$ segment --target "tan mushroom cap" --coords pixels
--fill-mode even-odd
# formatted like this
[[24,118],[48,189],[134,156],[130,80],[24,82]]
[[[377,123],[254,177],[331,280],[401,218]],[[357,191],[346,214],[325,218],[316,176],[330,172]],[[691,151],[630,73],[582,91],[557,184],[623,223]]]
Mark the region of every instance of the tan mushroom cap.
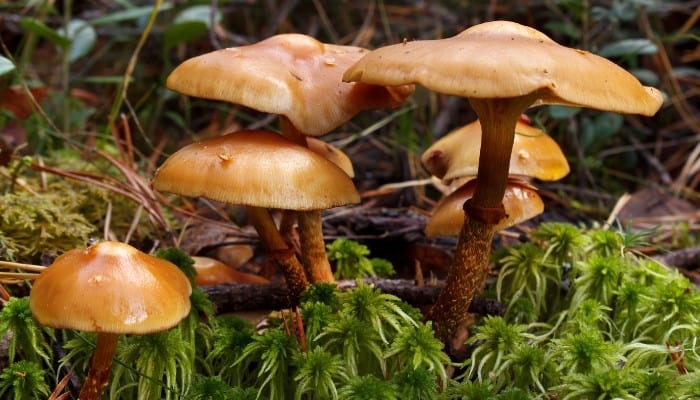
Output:
[[343,170],[350,178],[354,178],[354,169],[351,160],[344,152],[332,145],[319,139],[312,137],[307,137],[306,140],[308,148],[332,162]]
[[[436,206],[425,228],[426,237],[433,237],[441,235],[448,236],[455,236],[459,234],[464,222],[463,203],[472,197],[475,187],[476,180],[471,180],[450,194],[442,198]],[[523,181],[515,179],[509,179],[503,201],[507,217],[495,226],[495,230],[502,230],[532,218],[542,213],[544,209],[544,205],[535,188]]]
[[413,86],[401,86],[394,88],[364,84],[344,83],[341,79],[344,71],[369,51],[360,47],[325,44],[309,36],[300,34],[280,34],[251,45],[222,49],[189,59],[173,70],[167,80],[167,87],[178,92],[192,96],[231,102],[264,112],[286,116],[296,128],[306,135],[319,136],[327,133],[348,120],[360,111],[399,106],[413,91]]
[[535,29],[509,21],[494,21],[475,25],[455,36],[446,39],[413,41],[380,48],[369,53],[346,71],[343,80],[380,85],[420,84],[436,92],[470,98],[512,98],[538,92],[541,103],[560,104],[585,107],[622,113],[653,115],[663,103],[663,96],[657,89],[643,86],[635,77],[611,61],[588,52],[562,46]]
[[35,281],[30,294],[30,307],[34,316],[40,324],[50,327],[90,332],[141,334],[162,331],[172,327],[189,314],[191,288],[188,278],[173,264],[165,260],[145,254],[131,246],[120,242],[104,241],[83,249],[70,250],[57,258],[52,265],[44,270]]
[[[510,161],[509,174],[536,178],[549,181],[561,179],[569,173],[569,165],[565,156],[556,142],[544,132],[523,122],[517,121],[512,153]],[[424,152],[421,158],[423,164],[430,173],[448,182],[457,178],[477,175],[482,135],[481,123],[477,120],[451,132],[437,141]]]
[[361,201],[352,181],[342,169],[318,154],[274,132],[261,131],[240,131],[188,145],[171,155],[155,173],[153,186],[156,190],[194,197],[203,197],[227,203],[270,208],[297,210],[320,210],[357,202]]

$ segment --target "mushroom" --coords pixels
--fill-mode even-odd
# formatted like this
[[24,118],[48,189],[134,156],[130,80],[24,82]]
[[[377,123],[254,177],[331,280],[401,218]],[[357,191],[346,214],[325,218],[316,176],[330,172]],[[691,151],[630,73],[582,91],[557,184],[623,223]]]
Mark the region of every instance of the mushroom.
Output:
[[97,333],[96,349],[91,361],[90,369],[79,396],[81,400],[98,400],[108,383],[111,366],[119,335],[124,334],[144,334],[163,331],[171,328],[189,314],[191,288],[188,278],[173,264],[165,260],[145,254],[131,246],[120,242],[104,241],[83,249],[71,250],[58,257],[51,265],[40,273],[31,290],[30,297],[30,308],[37,321],[44,326]]
[[[477,182],[472,179],[441,199],[433,210],[432,214],[425,227],[425,233],[427,237],[433,237],[441,235],[450,236],[455,236],[459,234],[464,223],[463,212],[463,203],[472,197]],[[494,227],[496,231],[505,229],[525,221],[542,213],[544,209],[544,205],[534,186],[520,179],[510,178],[504,195],[503,204],[507,216]]]
[[[328,133],[351,118],[360,111],[399,106],[413,92],[413,85],[408,85],[389,88],[361,83],[345,83],[340,79],[346,68],[366,54],[367,50],[359,47],[325,44],[309,36],[301,34],[280,34],[251,45],[222,49],[189,59],[178,66],[168,77],[167,86],[171,89],[187,95],[231,102],[265,112],[279,115],[282,134],[305,146],[304,135],[320,136]],[[315,281],[333,281],[333,276],[325,253],[320,210],[311,210],[297,214],[302,261],[310,277]]]
[[220,261],[213,258],[200,256],[192,256],[194,263],[194,267],[197,272],[196,283],[200,286],[241,283],[258,284],[269,283],[268,279],[258,275],[241,272],[230,266]]
[[297,135],[322,136],[349,120],[356,114],[364,110],[400,106],[413,90],[413,85],[400,85],[391,88],[361,83],[345,83],[341,79],[346,68],[369,52],[361,47],[326,44],[306,35],[292,33],[276,35],[251,45],[221,49],[188,59],[175,68],[167,78],[167,87],[180,93],[192,96],[229,102],[280,116],[283,121],[283,134],[303,144],[303,136]]
[[295,302],[308,283],[302,267],[294,255],[290,252],[266,209],[271,208],[306,211],[323,209],[359,202],[359,196],[351,180],[341,168],[309,149],[273,132],[261,130],[236,132],[187,145],[170,156],[156,171],[152,184],[156,190],[188,196],[203,197],[222,202],[247,206],[251,222],[258,232],[263,242],[282,266],[292,298]]
[[[459,187],[455,191],[442,198],[433,210],[425,229],[426,236],[430,237],[440,235],[458,235],[464,222],[463,203],[472,197],[475,187],[482,132],[480,122],[477,120],[447,134],[432,145],[423,153],[421,160],[430,173],[451,185]],[[522,222],[542,213],[544,209],[544,205],[534,186],[528,183],[531,177],[543,180],[557,180],[563,178],[569,171],[569,164],[557,143],[543,131],[530,125],[527,116],[522,114],[517,123],[509,169],[509,178],[503,200],[503,204],[506,215],[493,229],[498,231]]]
[[[569,166],[567,160],[558,144],[548,135],[543,131],[532,126],[521,119],[516,123],[513,147],[511,153],[508,174],[536,178],[542,180],[551,181],[561,179],[569,173]],[[449,133],[432,144],[422,155],[421,160],[423,164],[430,173],[448,183],[456,178],[477,176],[479,153],[482,137],[482,130],[481,123],[477,120]]]
[[450,340],[467,316],[468,306],[475,293],[481,289],[488,273],[488,263],[495,226],[506,216],[502,203],[508,179],[508,171],[517,120],[528,107],[540,104],[559,104],[650,116],[656,113],[663,101],[663,95],[656,89],[642,86],[636,78],[611,61],[585,51],[562,46],[535,29],[511,21],[492,21],[473,26],[453,37],[437,40],[409,41],[377,49],[369,53],[348,69],[344,75],[343,80],[391,86],[419,84],[438,92],[467,98],[481,122],[483,130],[476,187],[472,198],[464,204],[465,219],[445,285],[430,313],[438,336],[447,342],[451,349],[461,348],[462,344]]

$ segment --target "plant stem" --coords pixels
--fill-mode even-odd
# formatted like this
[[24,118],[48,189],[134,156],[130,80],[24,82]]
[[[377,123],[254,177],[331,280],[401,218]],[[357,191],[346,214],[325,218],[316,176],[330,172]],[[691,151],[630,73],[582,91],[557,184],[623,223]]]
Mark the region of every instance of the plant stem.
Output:
[[434,322],[437,336],[448,344],[448,348],[457,350],[463,348],[463,343],[453,343],[453,338],[459,327],[468,317],[468,308],[472,299],[482,288],[488,275],[492,239],[495,232],[495,227],[505,216],[502,202],[508,179],[508,173],[516,123],[521,113],[537,99],[535,94],[515,98],[495,99],[470,99],[471,104],[481,122],[483,132],[476,186],[473,197],[464,204],[465,218],[445,285],[429,315]]
[[247,206],[248,215],[250,223],[254,226],[261,240],[281,267],[290,293],[290,303],[294,305],[298,303],[301,293],[308,287],[309,283],[304,272],[304,270],[295,253],[286,243],[279,232],[267,209],[259,207]]
[[105,388],[108,384],[113,357],[116,350],[119,334],[100,332],[97,336],[96,350],[92,358],[89,372],[78,397],[79,400],[99,400]]
[[107,128],[109,131],[116,121],[121,109],[121,107],[126,98],[128,87],[137,63],[139,54],[147,39],[152,29],[161,6],[163,0],[155,0],[153,4],[153,8],[148,20],[145,25],[137,43],[136,47],[130,58],[122,80],[108,117]]
[[[70,62],[69,58],[70,54],[70,50],[73,45],[73,40],[71,40],[71,44],[67,47],[63,48],[62,54],[61,65],[62,89],[63,120],[62,127],[63,132],[68,132],[70,127],[71,106],[70,95]],[[63,28],[65,36],[69,36],[69,30],[68,30],[71,18],[71,6],[72,1],[68,0],[64,2]]]

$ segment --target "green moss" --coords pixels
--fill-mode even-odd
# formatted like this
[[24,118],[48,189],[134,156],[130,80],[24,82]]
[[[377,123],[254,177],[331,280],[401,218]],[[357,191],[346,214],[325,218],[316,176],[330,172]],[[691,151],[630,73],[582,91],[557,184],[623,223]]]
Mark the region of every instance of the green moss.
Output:
[[[21,169],[21,174],[15,177],[22,180],[23,186],[5,184],[0,195],[0,252],[5,252],[5,258],[15,259],[25,262],[40,263],[44,256],[52,257],[72,248],[84,247],[90,237],[102,237],[108,220],[110,236],[122,240],[131,231],[132,242],[153,236],[153,229],[146,212],[141,212],[134,227],[132,222],[138,214],[139,204],[113,191],[95,185],[50,174],[45,174],[42,182],[38,173],[29,169]],[[98,166],[96,159],[89,162],[80,160],[79,155],[69,152],[65,152],[55,158],[46,160],[47,165],[58,165],[61,169],[85,172],[109,179],[123,180],[114,169],[107,166]],[[10,166],[8,172],[17,169]]]
[[90,223],[84,216],[77,212],[76,208],[80,203],[79,195],[70,195],[56,191],[32,194],[25,191],[20,191],[16,193],[5,193],[0,199],[0,239],[7,253],[28,262],[38,262],[43,255],[56,255],[71,248],[84,247],[89,237],[96,233],[96,227]]

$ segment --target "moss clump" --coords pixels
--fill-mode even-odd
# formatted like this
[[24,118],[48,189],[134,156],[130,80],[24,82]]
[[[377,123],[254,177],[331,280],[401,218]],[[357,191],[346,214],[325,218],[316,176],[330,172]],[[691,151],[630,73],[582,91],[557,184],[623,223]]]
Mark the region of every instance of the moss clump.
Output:
[[8,193],[0,197],[0,242],[5,253],[11,258],[19,256],[26,258],[31,262],[37,262],[44,255],[55,255],[65,250],[84,246],[89,237],[96,232],[96,227],[88,222],[85,217],[74,211],[73,198],[65,193],[57,192],[31,193],[22,191],[15,193]]
[[[89,237],[102,237],[109,212],[109,233],[111,237],[121,241],[131,229],[131,241],[137,241],[151,237],[153,232],[146,212],[142,212],[136,224],[132,227],[139,205],[130,199],[102,187],[53,175],[46,175],[43,184],[40,180],[37,172],[23,167],[27,160],[23,159],[12,162],[3,175],[23,180],[23,187],[11,184],[9,180],[0,186],[0,257],[40,264],[44,256],[51,257],[73,248],[84,247]],[[95,160],[91,162],[82,161],[77,153],[65,152],[56,153],[55,158],[45,160],[47,164],[59,165],[63,168],[93,174],[98,180],[102,176],[119,180],[118,172],[108,166],[101,165]]]

